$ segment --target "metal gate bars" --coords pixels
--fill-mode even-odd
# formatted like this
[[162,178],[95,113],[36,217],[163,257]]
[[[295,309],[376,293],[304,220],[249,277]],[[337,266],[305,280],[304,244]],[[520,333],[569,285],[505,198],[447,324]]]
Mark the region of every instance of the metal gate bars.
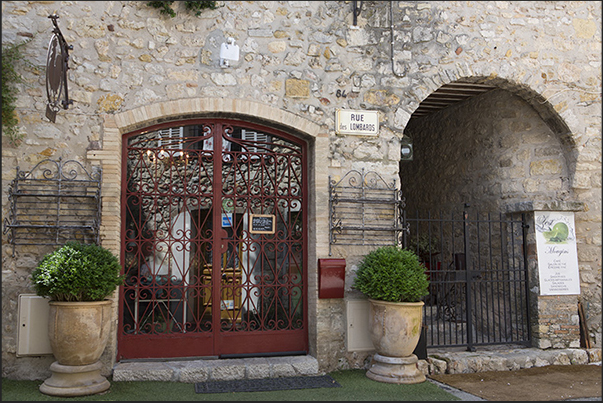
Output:
[[303,352],[307,351],[306,272],[306,222],[305,143],[287,134],[249,123],[227,120],[195,120],[180,124],[163,124],[129,135],[124,146],[124,198],[122,209],[122,247],[126,280],[121,299],[118,355],[122,358],[257,355],[280,353]]
[[441,212],[437,217],[428,213],[421,216],[418,212],[411,217],[405,213],[403,218],[409,232],[403,235],[403,244],[417,253],[426,267],[430,282],[430,293],[425,299],[424,322],[427,332],[426,346],[431,347],[454,346],[465,346],[472,351],[477,345],[516,344],[529,345],[531,336],[529,323],[527,262],[525,253],[527,224],[524,215],[509,218],[501,213],[496,216],[490,213],[485,214],[464,212],[445,217]]

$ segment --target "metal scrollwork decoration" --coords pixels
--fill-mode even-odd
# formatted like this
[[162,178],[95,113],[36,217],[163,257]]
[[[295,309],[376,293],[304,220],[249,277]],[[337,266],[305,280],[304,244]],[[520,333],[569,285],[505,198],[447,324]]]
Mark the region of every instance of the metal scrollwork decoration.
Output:
[[69,105],[74,102],[69,99],[68,92],[67,75],[69,56],[69,50],[73,50],[73,45],[68,45],[57,23],[58,15],[53,14],[47,17],[51,19],[54,26],[48,48],[46,66],[46,88],[48,101],[46,111],[46,116],[50,121],[54,123],[56,119],[56,115],[61,108],[68,109]]
[[366,172],[362,170],[350,170],[339,180],[335,180],[329,177],[329,256],[332,255],[331,244],[368,246],[401,244],[403,235],[409,228],[404,219],[405,200],[401,191],[397,188],[395,180],[388,184],[378,172]]
[[95,167],[89,172],[79,161],[73,160],[64,161],[60,158],[56,160],[46,159],[37,164],[33,169],[26,171],[16,168],[16,176],[9,185],[7,191],[10,212],[3,222],[3,234],[7,234],[8,241],[13,247],[13,258],[16,245],[25,246],[60,245],[69,240],[98,244],[101,215],[101,189],[102,169]]

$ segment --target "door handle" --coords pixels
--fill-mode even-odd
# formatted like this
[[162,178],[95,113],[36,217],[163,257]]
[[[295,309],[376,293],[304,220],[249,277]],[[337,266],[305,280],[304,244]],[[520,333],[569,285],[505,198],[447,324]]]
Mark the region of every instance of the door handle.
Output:
[[220,253],[226,253],[228,249],[228,233],[225,229],[221,228],[220,228],[219,232],[220,242]]

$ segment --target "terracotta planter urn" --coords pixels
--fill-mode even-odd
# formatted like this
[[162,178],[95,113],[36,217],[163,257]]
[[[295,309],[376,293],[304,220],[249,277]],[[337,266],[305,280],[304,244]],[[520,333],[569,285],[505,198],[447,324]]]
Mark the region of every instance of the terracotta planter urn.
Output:
[[108,300],[84,302],[65,302],[49,301],[49,334],[51,349],[56,360],[50,367],[52,374],[40,387],[41,392],[49,395],[70,397],[87,395],[103,392],[110,387],[108,380],[100,374],[102,366],[99,360],[107,344],[110,330],[112,301]]
[[371,379],[382,382],[401,384],[411,384],[423,382],[427,379],[417,366],[418,358],[413,352],[419,341],[422,327],[424,302],[391,302],[369,299],[370,306],[369,313],[369,327],[370,336],[376,351],[366,375]]

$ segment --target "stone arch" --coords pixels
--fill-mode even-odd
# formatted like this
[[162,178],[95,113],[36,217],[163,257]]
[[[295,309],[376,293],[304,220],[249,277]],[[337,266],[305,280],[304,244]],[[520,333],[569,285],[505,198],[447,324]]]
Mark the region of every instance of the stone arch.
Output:
[[220,117],[228,116],[232,117],[236,116],[273,126],[286,127],[310,138],[318,136],[321,131],[320,126],[309,120],[284,110],[278,109],[262,103],[240,99],[208,98],[192,98],[167,101],[143,106],[113,115],[116,124],[122,134],[159,122],[193,117],[197,118],[219,114]]
[[[406,193],[417,200],[421,199],[422,209],[463,204],[470,199],[492,209],[507,208],[511,204],[547,200],[573,201],[573,184],[578,153],[576,144],[567,124],[541,96],[519,84],[489,77],[462,77],[454,81],[448,80],[441,85],[451,82],[466,82],[492,85],[496,89],[437,112],[429,117],[411,118],[405,127],[405,135],[419,136],[415,145],[415,155],[423,147],[423,155],[429,154],[431,162],[418,160],[415,167],[400,165],[400,173],[408,178],[416,177],[423,178],[419,183],[433,183],[442,180],[442,186],[433,192],[424,193],[419,184],[412,185],[407,178]],[[511,147],[518,153],[517,143],[528,142],[531,146],[522,148],[522,161],[517,160]],[[457,142],[437,136],[442,130],[455,138]],[[443,147],[447,152],[440,159],[433,148]],[[423,83],[434,91],[438,88],[432,79]],[[489,121],[478,116],[486,112],[493,118]],[[506,149],[492,142],[507,142]],[[474,194],[482,186],[481,200]],[[518,125],[526,125],[529,129],[519,130]],[[473,139],[464,136],[473,130]],[[490,154],[487,158],[478,156],[485,152]],[[458,153],[457,147],[463,147],[464,153]],[[512,130],[504,125],[514,125]],[[458,132],[462,126],[465,134]],[[451,127],[448,122],[457,121]],[[429,94],[423,94],[424,100]],[[433,202],[440,202],[438,207]],[[505,201],[497,200],[498,196]]]
[[[536,110],[551,129],[563,137],[569,137],[574,133],[580,133],[583,129],[578,119],[574,116],[572,111],[576,109],[571,106],[577,101],[568,94],[581,92],[590,93],[591,92],[568,85],[563,88],[547,88],[545,79],[541,77],[536,77],[531,74],[520,74],[506,64],[497,64],[493,63],[487,64],[482,63],[470,66],[457,64],[452,68],[436,71],[436,74],[426,75],[419,79],[415,89],[409,92],[419,101],[414,105],[413,112],[422,100],[443,85],[456,81],[486,84],[504,89],[522,98]],[[554,106],[550,101],[554,96],[559,106]],[[496,70],[502,70],[512,72],[507,76]],[[556,96],[561,93],[565,94],[560,97]],[[601,94],[596,91],[591,94]],[[573,139],[567,138],[572,143]],[[513,73],[519,75],[514,77]]]
[[[414,105],[413,112],[421,102],[442,85],[453,82],[468,82],[488,84],[506,92],[525,105],[524,111],[531,108],[531,113],[537,116],[542,127],[548,132],[550,143],[559,148],[567,170],[562,174],[568,178],[563,188],[568,190],[559,198],[553,193],[542,199],[532,196],[516,202],[499,204],[507,212],[526,212],[529,220],[533,220],[533,211],[575,211],[576,235],[581,239],[577,246],[578,250],[582,299],[592,301],[593,315],[600,317],[600,237],[591,234],[601,228],[601,199],[594,196],[594,192],[600,192],[601,181],[600,164],[601,153],[600,132],[600,116],[594,108],[601,105],[600,92],[590,91],[586,88],[578,88],[562,82],[553,88],[534,74],[514,72],[506,76],[496,74],[495,69],[505,70],[505,65],[495,64],[487,68],[480,66],[440,72],[439,75],[422,78],[419,90],[414,91],[418,104]],[[541,308],[532,319],[539,323],[546,323],[546,319],[539,316],[551,312],[559,313],[560,320],[568,320],[576,308],[573,297],[562,298],[550,305],[546,312]],[[556,336],[545,332],[539,334],[540,328],[534,326],[538,333],[533,336],[536,343],[548,348]],[[590,333],[600,340],[601,320],[589,324]],[[529,263],[531,279],[538,279],[538,264],[532,257]],[[402,172],[401,162],[401,175],[412,176],[412,171]],[[583,198],[585,193],[593,194],[593,199]],[[525,163],[524,172],[528,172],[529,164]],[[412,112],[409,111],[408,121],[412,121]],[[518,174],[515,178],[519,184],[521,180]],[[530,244],[528,248],[534,250],[535,244]],[[415,191],[418,197],[426,194]],[[405,130],[413,124],[407,122]],[[534,296],[546,301],[546,297]],[[424,184],[430,180],[420,179]]]
[[[256,102],[238,99],[230,100],[219,98],[190,98],[156,103],[142,106],[121,113],[103,115],[103,147],[99,150],[89,150],[86,157],[94,164],[103,166],[103,215],[101,219],[101,237],[103,244],[119,255],[119,216],[121,184],[121,163],[122,135],[131,131],[166,121],[212,116],[227,117],[236,117],[290,131],[312,142],[326,141],[328,135],[323,133],[319,125],[297,115]],[[321,158],[322,153],[317,151],[314,159]],[[315,146],[316,150],[327,148]],[[315,169],[316,164],[311,164],[311,169]]]
[[[192,118],[213,117],[228,117],[246,120],[287,131],[307,140],[309,144],[308,173],[309,193],[308,208],[311,219],[308,243],[308,288],[316,287],[318,282],[316,264],[318,256],[328,254],[328,234],[312,230],[313,223],[327,221],[328,213],[328,197],[315,189],[327,189],[328,175],[324,170],[317,168],[328,164],[328,134],[316,123],[287,111],[256,102],[238,99],[206,98],[192,98],[162,102],[138,107],[124,112],[103,115],[103,135],[102,148],[87,151],[87,158],[93,165],[102,165],[102,204],[100,234],[101,244],[120,258],[122,169],[122,137],[126,133],[158,123]],[[113,298],[116,302],[113,306],[113,322],[111,336],[104,354],[105,358],[114,363],[117,349],[117,329],[118,305],[116,292]],[[310,335],[309,339],[310,351],[316,351],[315,329],[316,325],[310,321],[309,326]],[[308,292],[308,306],[316,305],[314,293]]]
[[[575,115],[575,111],[580,110],[577,105],[578,101],[571,96],[579,93],[598,94],[581,89],[568,86],[564,88],[547,89],[544,83],[531,75],[524,75],[520,77],[505,77],[495,72],[496,67],[504,68],[504,66],[477,66],[471,69],[467,66],[456,65],[454,69],[447,69],[434,76],[426,76],[419,80],[419,84],[410,92],[419,101],[412,104],[412,111],[408,116],[409,121],[412,117],[412,112],[418,108],[419,104],[433,92],[445,84],[457,82],[463,82],[490,85],[507,91],[517,96],[523,100],[535,110],[549,129],[556,135],[563,147],[564,156],[569,170],[570,184],[573,187],[581,145],[579,141],[579,136],[586,131],[583,120]],[[481,69],[485,71],[480,74],[476,73]],[[556,104],[551,103],[554,97]]]

